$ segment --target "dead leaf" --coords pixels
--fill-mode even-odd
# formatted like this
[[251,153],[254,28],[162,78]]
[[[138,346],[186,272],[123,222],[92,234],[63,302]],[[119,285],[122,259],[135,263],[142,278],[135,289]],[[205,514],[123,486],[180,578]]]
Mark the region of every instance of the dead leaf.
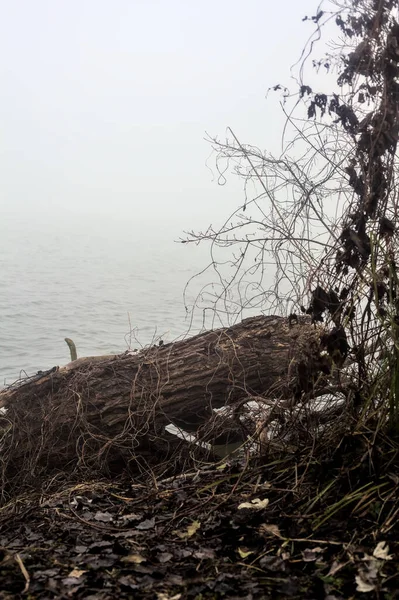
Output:
[[[134,589],[137,587],[136,580],[136,578],[131,575],[127,575],[129,576],[123,576],[118,578],[119,583],[123,585],[124,586]],[[92,599],[95,600],[95,597]]]
[[364,580],[361,575],[358,575],[354,577],[357,585],[357,591],[364,593],[368,593],[374,591],[376,586]]
[[132,554],[127,556],[126,556],[121,559],[123,562],[137,564],[141,564],[141,563],[146,561],[146,559],[142,556],[138,554]]
[[302,553],[302,555],[304,562],[313,562],[319,559],[321,554],[325,551],[321,547],[316,547],[312,549],[306,548]]
[[155,525],[155,517],[152,517],[154,518],[144,520],[136,526],[136,529],[143,530],[147,530],[153,528]]
[[257,498],[255,499],[254,499],[250,502],[246,502],[239,504],[238,509],[239,510],[246,509],[259,510],[263,509],[267,507],[269,503],[269,499],[259,500],[261,499]]
[[82,584],[77,578],[73,577],[72,578],[68,577],[61,580],[62,584],[66,586],[76,586],[76,584],[79,588]]
[[107,522],[112,521],[113,518],[111,514],[107,512],[105,512],[97,511],[94,516],[94,519],[101,522]]
[[189,526],[188,524],[186,531],[175,531],[174,533],[179,537],[182,539],[187,539],[193,536],[200,527],[201,523],[197,521],[193,521]]
[[286,567],[285,563],[283,559],[277,556],[270,555],[266,555],[260,559],[259,564],[263,569],[274,572],[282,571],[282,572],[286,571]]
[[373,557],[383,560],[392,560],[393,556],[389,554],[389,547],[387,543],[383,541],[379,542],[373,552]]
[[280,538],[282,537],[278,526],[274,524],[267,524],[265,523],[260,525],[259,529],[259,533],[262,535],[266,537],[275,536]]
[[213,549],[207,548],[202,548],[202,549],[193,553],[193,556],[198,559],[202,560],[207,559],[214,559],[215,557],[215,552]]
[[357,590],[366,593],[376,590],[377,576],[378,578],[379,562],[374,558],[370,556],[366,555],[364,559],[364,568],[363,566],[358,570],[358,574],[355,578],[357,585]]
[[139,520],[144,516],[136,513],[132,513],[130,514],[122,515],[120,518],[124,521],[132,521]]
[[173,554],[172,554],[168,552],[164,552],[157,555],[158,562],[165,563],[171,560],[172,557],[173,559]]
[[200,522],[196,521],[194,521],[188,526],[187,531],[188,537],[190,537],[195,534],[195,532],[199,529],[201,525]]
[[76,568],[74,568],[68,575],[69,578],[78,578],[82,576],[86,571],[87,570],[83,570]]

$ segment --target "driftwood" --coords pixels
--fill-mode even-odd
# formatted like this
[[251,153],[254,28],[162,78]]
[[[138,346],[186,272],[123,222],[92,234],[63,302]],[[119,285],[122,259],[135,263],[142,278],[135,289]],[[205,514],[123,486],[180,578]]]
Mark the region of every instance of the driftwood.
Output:
[[313,374],[320,374],[320,332],[305,319],[291,324],[285,318],[260,316],[248,319],[233,327],[207,332],[186,340],[145,349],[138,354],[126,353],[119,356],[93,357],[74,361],[65,367],[52,369],[0,393],[0,405],[7,409],[0,422],[2,433],[0,448],[4,482],[34,479],[41,475],[69,471],[79,467],[92,469],[113,469],[115,465],[165,461],[176,449],[176,440],[165,432],[165,426],[172,423],[189,431],[197,431],[211,417],[213,409],[255,396],[285,398],[291,402],[314,384]]

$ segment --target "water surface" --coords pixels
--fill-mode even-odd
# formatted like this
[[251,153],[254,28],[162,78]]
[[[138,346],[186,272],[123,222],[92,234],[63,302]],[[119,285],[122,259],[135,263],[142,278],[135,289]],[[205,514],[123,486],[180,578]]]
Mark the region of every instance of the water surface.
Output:
[[[177,232],[159,229],[152,233],[150,224],[146,227],[131,223],[101,219],[77,218],[38,220],[15,215],[4,219],[0,225],[0,384],[10,383],[25,372],[31,374],[38,370],[67,363],[69,359],[69,350],[63,338],[70,337],[76,342],[79,356],[121,352],[147,344],[159,338],[170,341],[189,332],[196,333],[203,323],[198,315],[191,325],[183,301],[183,290],[188,279],[202,269],[208,260],[207,250],[183,244],[176,244]],[[192,297],[205,281],[198,280],[192,289]]]

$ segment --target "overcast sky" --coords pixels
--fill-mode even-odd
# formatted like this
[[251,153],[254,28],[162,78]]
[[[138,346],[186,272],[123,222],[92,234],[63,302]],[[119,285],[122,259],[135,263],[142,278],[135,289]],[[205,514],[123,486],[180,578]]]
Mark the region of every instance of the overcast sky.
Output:
[[223,218],[241,202],[242,181],[231,181],[222,189],[212,177],[213,157],[209,161],[210,148],[204,140],[205,132],[223,137],[229,125],[242,141],[275,151],[279,150],[283,121],[277,94],[265,99],[268,88],[279,82],[289,83],[289,68],[297,59],[314,25],[301,19],[316,12],[316,0],[200,0],[2,0],[0,29],[1,99],[1,201],[4,213],[46,215],[93,215],[144,224],[151,222],[196,228]]

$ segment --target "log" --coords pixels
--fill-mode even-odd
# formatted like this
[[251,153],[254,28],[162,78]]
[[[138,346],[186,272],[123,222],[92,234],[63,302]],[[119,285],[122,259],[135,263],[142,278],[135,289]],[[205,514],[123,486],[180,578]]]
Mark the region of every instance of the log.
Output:
[[172,423],[188,431],[194,431],[203,426],[216,408],[242,400],[253,395],[294,399],[311,387],[320,355],[320,332],[303,317],[292,323],[283,317],[260,316],[247,319],[232,327],[206,332],[188,339],[165,345],[149,347],[136,354],[128,352],[118,356],[92,357],[77,360],[62,368],[55,367],[47,372],[41,372],[29,380],[0,392],[0,405],[7,409],[1,418],[0,427],[3,431],[0,448],[3,465],[3,486],[12,481],[33,481],[41,476],[83,468],[95,471],[122,461],[125,467],[143,459],[161,462],[171,456],[176,449],[174,440],[165,433],[165,425]]

